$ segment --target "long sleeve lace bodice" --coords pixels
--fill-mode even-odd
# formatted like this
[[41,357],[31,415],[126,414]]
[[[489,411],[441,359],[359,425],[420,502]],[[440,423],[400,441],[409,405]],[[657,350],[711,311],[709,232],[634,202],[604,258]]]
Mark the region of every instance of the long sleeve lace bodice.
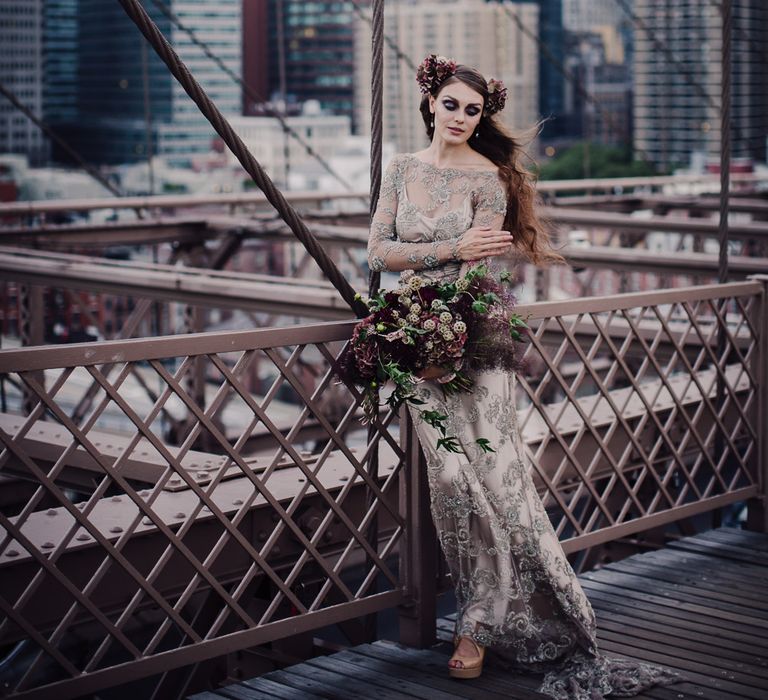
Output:
[[454,247],[460,236],[469,228],[483,226],[501,229],[506,212],[507,200],[505,188],[496,171],[435,167],[410,154],[398,154],[391,161],[384,174],[379,200],[372,222],[368,245],[368,263],[373,271],[397,271],[426,270],[425,276],[432,279],[445,279],[457,276],[461,264],[454,259]]

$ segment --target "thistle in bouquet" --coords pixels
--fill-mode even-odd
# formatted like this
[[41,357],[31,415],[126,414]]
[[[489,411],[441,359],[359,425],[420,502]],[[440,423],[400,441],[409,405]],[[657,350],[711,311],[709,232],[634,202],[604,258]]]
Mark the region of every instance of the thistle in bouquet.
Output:
[[473,298],[471,319],[472,323],[467,343],[465,347],[466,367],[470,372],[497,369],[513,372],[526,369],[522,356],[522,346],[526,341],[529,328],[525,319],[514,311],[516,299],[512,292],[512,278],[508,271],[501,271],[497,279],[489,273],[485,263],[471,268],[457,283],[461,289],[466,283],[461,280],[468,280],[468,291]]
[[[471,268],[454,282],[428,284],[416,274],[396,290],[382,290],[364,302],[372,313],[357,324],[350,343],[340,359],[340,374],[363,388],[363,409],[368,420],[376,415],[379,408],[379,389],[390,380],[394,386],[386,402],[394,409],[405,403],[415,406],[424,405],[417,395],[417,385],[427,377],[438,375],[437,381],[445,394],[473,391],[473,372],[494,368],[519,369],[516,346],[523,341],[527,325],[521,317],[511,311],[514,300],[508,290],[509,277],[496,281],[482,264]],[[421,410],[421,418],[440,432],[437,447],[456,452],[462,450],[456,437],[448,435],[447,416],[437,411]],[[494,451],[487,439],[480,438],[475,441],[483,451]]]

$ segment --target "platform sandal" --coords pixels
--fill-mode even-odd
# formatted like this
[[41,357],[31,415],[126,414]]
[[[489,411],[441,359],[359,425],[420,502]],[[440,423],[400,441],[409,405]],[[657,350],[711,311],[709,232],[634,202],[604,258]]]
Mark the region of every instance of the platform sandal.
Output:
[[482,672],[483,662],[485,651],[485,647],[479,645],[470,637],[464,637],[472,642],[478,652],[478,657],[468,657],[462,656],[456,653],[459,644],[460,638],[458,640],[454,635],[454,654],[449,661],[461,661],[463,667],[453,667],[449,665],[448,669],[450,677],[465,679],[469,679],[479,677]]

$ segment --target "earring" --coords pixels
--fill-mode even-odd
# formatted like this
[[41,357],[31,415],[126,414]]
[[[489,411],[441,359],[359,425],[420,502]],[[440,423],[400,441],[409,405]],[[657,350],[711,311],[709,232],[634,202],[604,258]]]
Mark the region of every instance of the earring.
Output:
[[430,125],[431,128],[434,128],[434,120],[431,120]]
[[479,131],[480,130],[476,131],[474,135],[476,138],[479,137]]

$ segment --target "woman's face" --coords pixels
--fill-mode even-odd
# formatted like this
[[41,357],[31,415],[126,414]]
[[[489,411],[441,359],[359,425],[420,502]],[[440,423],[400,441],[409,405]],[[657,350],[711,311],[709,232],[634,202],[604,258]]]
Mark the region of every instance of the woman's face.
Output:
[[448,143],[457,144],[468,141],[472,136],[482,116],[483,104],[483,96],[462,82],[456,81],[441,88],[436,97],[430,95],[430,110],[434,115],[435,132],[433,138],[439,137]]

